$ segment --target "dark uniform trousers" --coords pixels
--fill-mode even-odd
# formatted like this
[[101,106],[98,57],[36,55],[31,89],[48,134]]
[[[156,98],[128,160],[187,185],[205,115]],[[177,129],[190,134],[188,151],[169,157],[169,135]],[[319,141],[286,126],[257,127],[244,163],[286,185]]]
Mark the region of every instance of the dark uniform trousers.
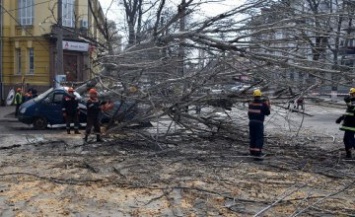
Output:
[[70,128],[70,125],[73,121],[74,125],[74,129],[77,130],[79,129],[79,119],[78,114],[67,114],[65,118],[66,122],[66,129],[69,130],[70,130],[71,126]]
[[352,149],[353,148],[355,148],[355,140],[354,135],[355,137],[355,132],[353,131],[345,131],[344,134],[343,140],[345,147],[346,151],[348,151]]
[[86,135],[89,135],[90,134],[93,127],[94,127],[94,133],[98,135],[100,134],[100,125],[99,118],[97,117],[89,117],[87,118]]
[[249,123],[250,141],[250,153],[253,155],[260,155],[262,151],[264,142],[264,127],[263,123],[264,122],[251,120]]

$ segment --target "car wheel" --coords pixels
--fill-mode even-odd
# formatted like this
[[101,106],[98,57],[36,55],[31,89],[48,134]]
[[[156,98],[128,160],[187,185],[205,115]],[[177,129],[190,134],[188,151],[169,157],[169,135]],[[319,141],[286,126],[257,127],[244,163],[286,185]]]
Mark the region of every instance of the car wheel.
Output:
[[33,120],[33,125],[36,130],[43,130],[47,128],[47,125],[48,123],[46,119],[42,117],[37,117],[39,118],[35,118],[34,122]]

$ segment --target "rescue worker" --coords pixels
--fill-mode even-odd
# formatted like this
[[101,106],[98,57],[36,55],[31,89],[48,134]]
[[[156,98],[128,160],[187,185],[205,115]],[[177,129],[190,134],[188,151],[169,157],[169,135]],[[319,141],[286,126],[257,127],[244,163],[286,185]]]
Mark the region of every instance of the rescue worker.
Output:
[[89,90],[89,95],[90,97],[87,102],[87,123],[85,136],[84,138],[84,142],[87,143],[88,139],[88,137],[90,134],[93,127],[94,127],[94,133],[96,133],[96,140],[97,142],[101,142],[103,141],[101,137],[99,116],[101,111],[103,111],[108,110],[113,108],[113,104],[109,102],[108,103],[99,101],[97,92],[94,88]]
[[250,103],[249,104],[248,115],[249,119],[250,141],[250,155],[256,157],[255,160],[262,160],[263,155],[264,156],[262,152],[264,140],[264,120],[266,115],[267,117],[270,113],[270,104],[268,100],[264,100],[260,97],[262,97],[262,92],[258,89],[254,90],[253,94],[254,100]]
[[23,101],[25,102],[33,98],[32,91],[32,89],[29,89],[24,96],[24,100]]
[[343,121],[342,127],[341,125],[340,130],[344,131],[344,135],[343,140],[345,148],[346,154],[346,158],[351,158],[352,156],[351,149],[355,148],[355,137],[354,139],[355,133],[355,88],[351,88],[349,92],[349,96],[345,96],[344,101],[346,102],[347,108],[345,114],[340,117],[336,120],[336,123],[339,124]]
[[16,108],[15,109],[15,117],[18,117],[19,109],[19,108],[23,101],[23,97],[22,90],[21,88],[17,88],[14,100],[14,104]]
[[65,118],[66,122],[66,129],[68,134],[70,134],[71,126],[70,126],[73,121],[74,124],[74,130],[75,134],[80,134],[79,129],[79,111],[80,113],[79,106],[79,101],[75,95],[74,93],[74,89],[70,87],[67,94],[63,96],[62,103],[62,107],[63,117]]
[[296,101],[297,105],[297,109],[298,111],[301,106],[301,110],[305,111],[304,110],[304,97],[300,96],[302,97],[299,97]]

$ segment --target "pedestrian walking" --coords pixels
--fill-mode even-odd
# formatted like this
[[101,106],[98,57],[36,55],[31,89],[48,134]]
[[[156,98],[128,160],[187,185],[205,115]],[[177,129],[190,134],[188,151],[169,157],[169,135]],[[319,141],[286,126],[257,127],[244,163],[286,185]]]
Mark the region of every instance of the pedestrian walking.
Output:
[[202,106],[201,102],[197,102],[195,106],[195,111],[197,115],[198,113],[198,116],[201,112]]
[[100,126],[100,122],[99,118],[101,111],[109,110],[113,108],[113,103],[109,102],[101,102],[98,98],[98,94],[96,90],[94,89],[90,89],[89,92],[90,97],[87,102],[87,123],[84,141],[86,144],[88,140],[88,136],[90,135],[92,128],[94,128],[94,132],[96,135],[96,141],[98,142],[102,142]]
[[258,89],[253,92],[253,97],[254,97],[253,101],[249,104],[248,114],[249,122],[250,144],[250,155],[255,157],[255,160],[262,160],[264,155],[262,152],[264,143],[264,120],[266,115],[267,117],[270,113],[270,104],[269,100],[264,100],[260,97],[262,97],[262,92]]
[[340,130],[344,131],[344,135],[343,140],[345,148],[346,156],[346,158],[351,158],[352,156],[351,150],[355,147],[355,137],[354,139],[355,133],[355,88],[351,88],[349,92],[349,96],[345,96],[344,101],[346,102],[347,108],[345,113],[336,120],[336,123],[339,124],[343,122],[341,128],[340,126]]
[[21,88],[17,88],[17,89],[14,100],[15,110],[15,117],[18,117],[19,109],[19,108],[21,105],[23,101],[23,97],[22,90]]
[[305,111],[304,110],[304,97],[300,96],[302,97],[299,97],[296,101],[297,105],[297,109],[298,111],[301,106],[301,110]]
[[79,129],[79,111],[80,113],[79,104],[79,99],[75,96],[74,91],[74,89],[70,87],[68,90],[67,94],[64,95],[62,101],[62,105],[63,117],[65,118],[66,124],[66,129],[68,134],[70,134],[71,128],[71,123],[74,123],[74,130],[75,134],[80,134]]

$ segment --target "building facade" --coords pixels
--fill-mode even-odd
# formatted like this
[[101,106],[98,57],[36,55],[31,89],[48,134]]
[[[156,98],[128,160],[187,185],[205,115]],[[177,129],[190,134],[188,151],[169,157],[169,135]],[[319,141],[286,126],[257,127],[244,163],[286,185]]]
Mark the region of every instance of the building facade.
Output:
[[[31,87],[35,88],[40,92],[54,86],[56,82],[55,75],[58,62],[57,53],[57,40],[58,26],[57,1],[37,0],[1,0],[1,34],[2,38],[1,45],[1,63],[2,99],[4,99],[11,88],[18,87]],[[100,23],[105,21],[104,13],[98,0],[62,0],[62,19],[63,41],[63,66],[67,81],[75,83],[87,80],[90,76],[92,69],[91,65],[93,61],[100,44],[104,44],[104,38],[96,28]]]
[[355,65],[354,32],[353,15],[355,12],[355,5],[351,1],[333,0],[305,1],[307,0],[284,0],[278,2],[267,8],[262,9],[258,15],[250,21],[250,26],[254,26],[251,32],[251,44],[250,49],[262,57],[268,57],[273,64],[275,73],[278,79],[283,79],[281,84],[286,84],[291,87],[297,88],[302,90],[314,84],[319,84],[318,92],[329,94],[334,91],[342,93],[347,93],[349,87],[355,84],[353,74]]

